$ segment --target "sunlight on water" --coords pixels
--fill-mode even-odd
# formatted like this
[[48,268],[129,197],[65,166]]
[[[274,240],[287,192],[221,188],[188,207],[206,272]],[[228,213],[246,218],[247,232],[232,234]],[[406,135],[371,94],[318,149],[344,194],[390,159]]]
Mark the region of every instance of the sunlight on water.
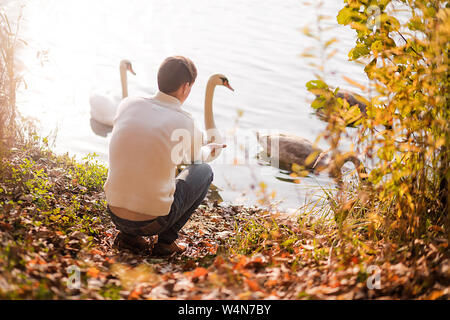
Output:
[[[119,61],[124,58],[130,59],[137,74],[128,78],[130,95],[152,95],[156,90],[156,73],[161,61],[169,55],[178,54],[190,57],[197,66],[199,74],[191,94],[184,107],[202,126],[204,91],[208,77],[214,73],[224,73],[237,91],[233,93],[221,87],[216,89],[214,108],[217,127],[225,133],[235,127],[239,109],[244,112],[238,123],[239,127],[246,130],[274,129],[298,135],[313,141],[325,125],[312,115],[308,102],[311,97],[304,84],[315,77],[307,60],[299,56],[302,51],[315,44],[299,31],[303,26],[313,24],[316,11],[311,6],[295,0],[277,1],[262,0],[235,1],[231,0],[161,1],[139,0],[129,1],[91,0],[80,1],[62,0],[9,1],[5,3],[6,10],[18,12],[20,5],[24,2],[22,36],[29,44],[22,50],[21,63],[28,89],[21,88],[18,107],[24,114],[39,119],[44,133],[57,132],[55,146],[57,152],[67,152],[80,156],[95,152],[106,164],[109,139],[95,135],[90,127],[89,96],[92,91],[112,91],[120,96]],[[296,208],[304,202],[305,197],[330,182],[327,177],[307,177],[298,185],[281,181],[289,177],[272,167],[262,167],[256,163],[235,166],[231,160],[226,163],[217,159],[213,164],[215,172],[215,184],[222,189],[222,197],[227,201],[241,200],[245,203],[253,203],[255,198],[251,186],[264,181],[270,190],[277,190],[276,200],[283,200],[281,207]],[[335,26],[326,36],[340,39],[334,46],[340,51],[328,64],[329,74],[327,80],[333,85],[351,89],[342,79],[343,74],[364,83],[361,67],[347,61],[346,54],[352,46],[354,39],[351,31],[340,26],[333,20],[326,23]],[[334,17],[341,6],[341,1],[327,1],[320,13]],[[228,159],[233,159],[235,150],[231,147],[222,154]]]

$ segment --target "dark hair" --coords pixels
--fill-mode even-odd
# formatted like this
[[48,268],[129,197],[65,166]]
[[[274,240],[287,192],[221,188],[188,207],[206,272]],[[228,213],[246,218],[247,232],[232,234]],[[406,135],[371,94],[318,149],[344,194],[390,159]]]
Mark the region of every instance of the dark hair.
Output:
[[172,56],[165,59],[160,66],[158,73],[158,86],[160,91],[166,93],[166,94],[171,93],[179,89],[181,85],[187,82],[191,85],[195,80],[197,76],[197,70],[193,62],[189,59],[182,56]]

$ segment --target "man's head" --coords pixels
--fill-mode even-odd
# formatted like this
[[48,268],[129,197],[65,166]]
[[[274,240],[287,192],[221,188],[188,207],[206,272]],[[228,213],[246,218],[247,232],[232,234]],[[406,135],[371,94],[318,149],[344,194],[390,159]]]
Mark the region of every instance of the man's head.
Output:
[[158,86],[160,91],[175,97],[182,103],[186,100],[195,81],[197,74],[197,70],[194,64],[190,59],[180,56],[172,56],[165,59],[160,66],[158,73]]

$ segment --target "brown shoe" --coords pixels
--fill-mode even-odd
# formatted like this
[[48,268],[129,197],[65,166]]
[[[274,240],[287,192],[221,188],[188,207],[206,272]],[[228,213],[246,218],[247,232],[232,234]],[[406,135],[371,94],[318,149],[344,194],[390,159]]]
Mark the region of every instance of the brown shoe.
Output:
[[170,255],[174,253],[181,253],[185,251],[187,247],[177,244],[175,241],[170,244],[162,243],[156,243],[153,249],[153,254],[157,255],[162,256]]
[[119,232],[114,241],[114,245],[113,246],[120,250],[122,249],[126,249],[139,254],[146,254],[151,251],[151,247],[150,243],[146,239],[141,236],[132,236]]

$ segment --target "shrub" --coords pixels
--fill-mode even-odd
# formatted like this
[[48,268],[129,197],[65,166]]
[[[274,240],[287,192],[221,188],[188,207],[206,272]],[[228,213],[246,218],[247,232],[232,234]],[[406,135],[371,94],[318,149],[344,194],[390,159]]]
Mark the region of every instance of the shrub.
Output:
[[[358,199],[364,198],[365,214],[374,221],[383,221],[376,229],[382,229],[385,235],[405,240],[413,240],[425,235],[427,231],[437,230],[444,231],[449,237],[449,230],[448,182],[450,178],[449,161],[450,136],[448,96],[448,59],[450,23],[450,10],[448,1],[404,0],[400,1],[382,0],[346,0],[344,7],[337,16],[338,24],[350,26],[356,33],[356,45],[349,53],[349,59],[364,64],[364,70],[370,81],[370,88],[358,87],[368,93],[377,93],[367,99],[366,109],[363,113],[357,105],[350,105],[347,100],[338,96],[339,88],[333,89],[321,78],[307,83],[307,89],[317,96],[311,106],[321,111],[328,123],[323,136],[331,146],[331,158],[338,164],[344,155],[353,154],[362,157],[369,170],[367,178],[368,185],[359,184]],[[358,127],[353,149],[344,151],[340,149],[340,141],[347,131],[346,127],[351,122]],[[356,202],[342,196],[346,191],[342,190],[338,197],[341,209]],[[398,19],[398,8],[402,9],[402,19]]]

